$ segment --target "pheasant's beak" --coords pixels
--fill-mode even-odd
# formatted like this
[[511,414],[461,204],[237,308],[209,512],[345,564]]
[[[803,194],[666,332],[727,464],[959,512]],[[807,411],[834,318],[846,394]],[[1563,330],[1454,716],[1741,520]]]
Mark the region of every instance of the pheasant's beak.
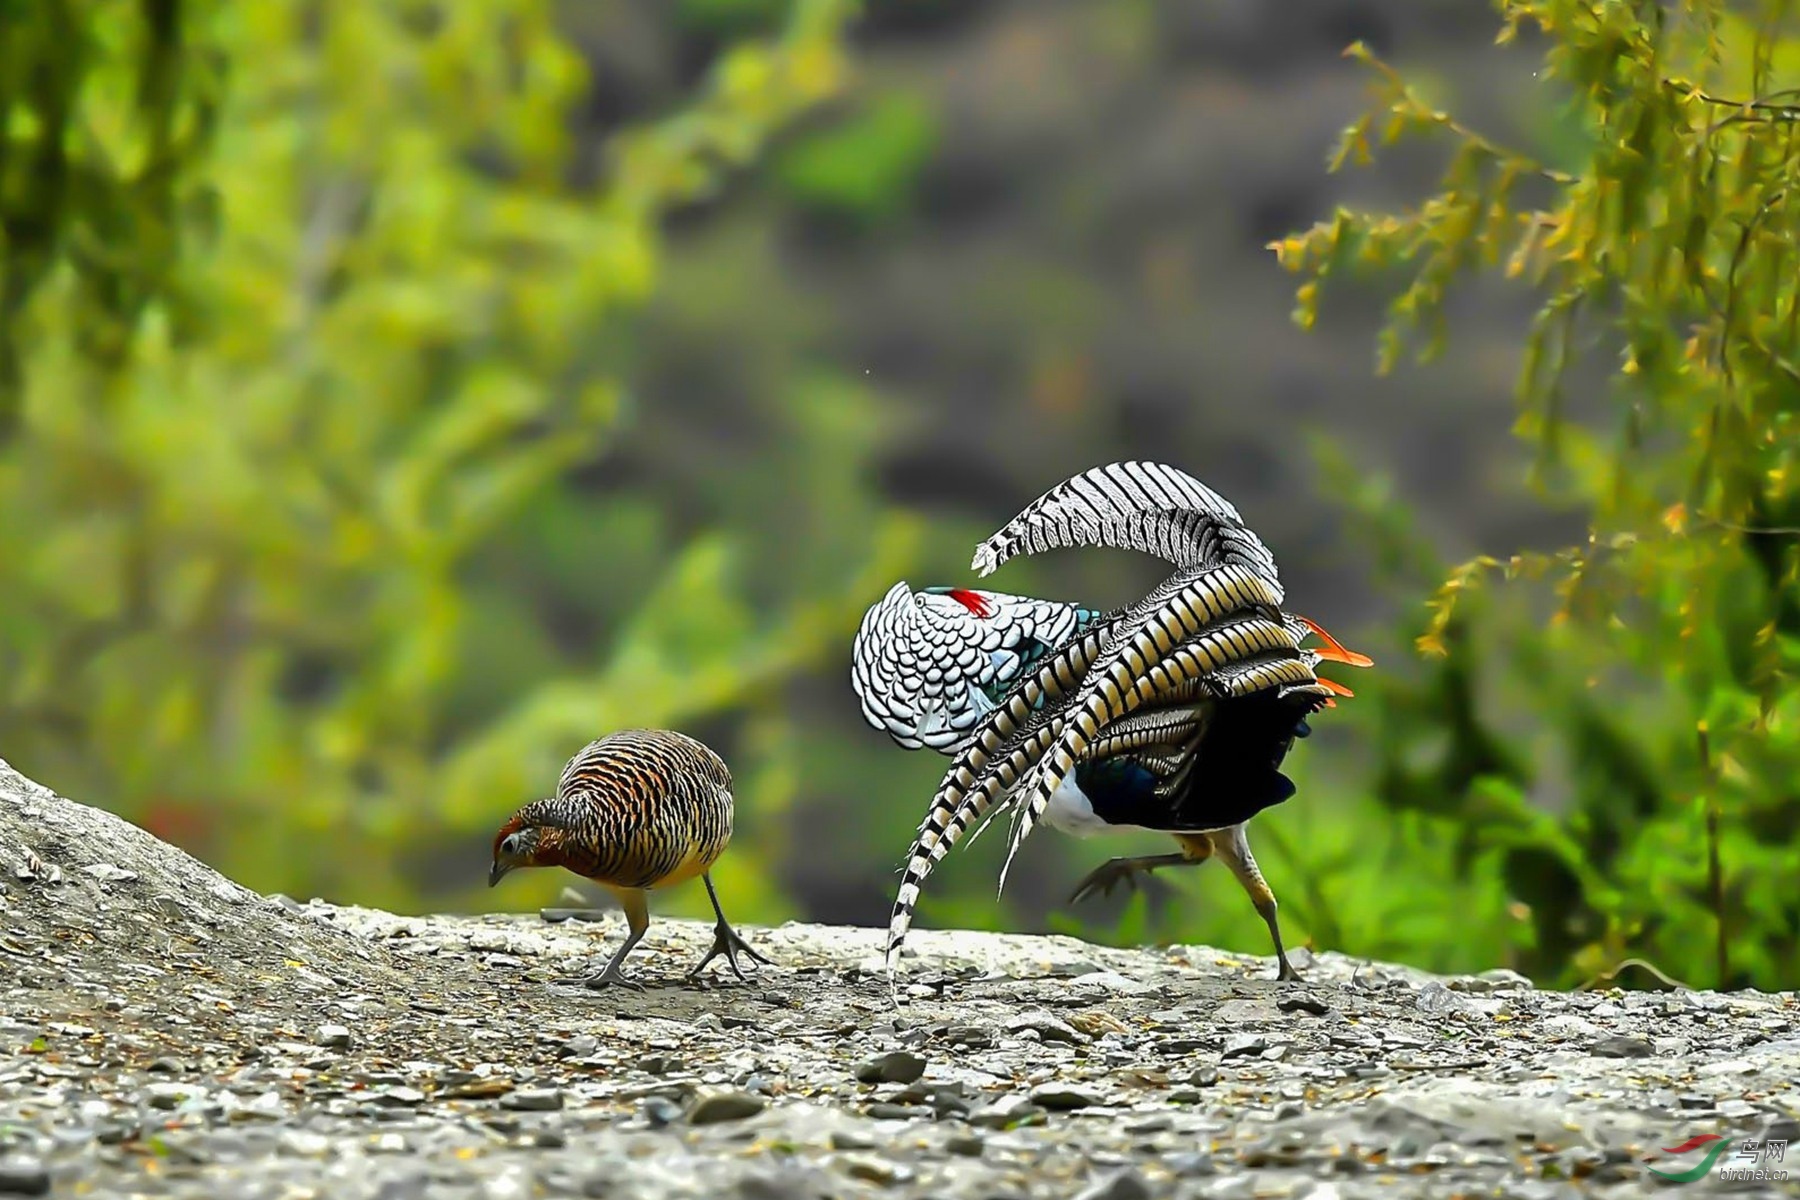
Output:
[[497,885],[504,876],[513,868],[511,864],[495,861],[491,867],[488,879],[488,886],[491,888]]

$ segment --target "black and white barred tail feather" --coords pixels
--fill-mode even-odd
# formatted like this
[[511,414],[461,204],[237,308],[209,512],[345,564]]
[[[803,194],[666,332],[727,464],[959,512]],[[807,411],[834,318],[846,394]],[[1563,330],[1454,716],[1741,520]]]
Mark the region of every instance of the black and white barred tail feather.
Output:
[[[1226,564],[1206,569],[1180,572],[1152,595],[1153,608],[1139,616],[1143,604],[1132,610],[1129,619],[1112,624],[1105,655],[1092,663],[1074,700],[1077,728],[1060,736],[1072,747],[1077,738],[1084,749],[1100,728],[1131,711],[1120,706],[1122,696],[1130,695],[1133,709],[1156,688],[1166,689],[1187,681],[1153,674],[1179,646],[1198,645],[1211,656],[1197,674],[1205,676],[1236,659],[1281,645],[1297,651],[1297,641],[1276,605],[1274,587],[1261,576],[1241,566]],[[1042,811],[1042,804],[1027,811],[1025,831]],[[1233,614],[1244,614],[1244,619],[1226,622]]]
[[1076,546],[1102,546],[1148,552],[1183,569],[1226,562],[1241,565],[1264,577],[1274,588],[1277,604],[1281,598],[1277,569],[1271,553],[1228,501],[1184,472],[1162,464],[1127,461],[1091,469],[1055,485],[977,548],[971,567],[984,577],[1014,556]]
[[[910,850],[890,919],[887,953],[889,966],[907,932],[924,880],[972,824],[990,819],[1018,785],[1020,780],[1070,728],[1071,697],[1059,694],[1057,707],[1031,711],[1027,722],[1008,721],[1006,712],[998,710],[948,771]],[[1218,628],[1175,651],[1145,679],[1133,681],[1138,693],[1133,709],[1153,698],[1162,703],[1184,704],[1203,692],[1211,674],[1228,663],[1232,647],[1250,644],[1248,634],[1238,626],[1261,626],[1277,639],[1287,633],[1283,625],[1253,616]],[[1181,719],[1179,711],[1129,714],[1084,745],[1084,757],[1100,758],[1095,749],[1118,754],[1145,743],[1144,733],[1161,728],[1165,738]]]
[[[1090,663],[1099,654],[1107,636],[1105,625],[1091,628],[1056,651],[1023,680],[988,717],[958,753],[937,795],[943,797],[952,780],[973,782],[995,756],[1009,751],[1054,718],[1054,709],[1046,706],[1073,692]],[[917,846],[933,847],[949,828],[954,830],[937,857],[942,857],[968,822],[955,823],[964,792],[958,789],[953,803],[946,805],[934,801],[919,825]]]
[[[1181,571],[1123,614],[1097,625],[1057,655],[991,714],[949,769],[926,814],[905,867],[890,921],[889,956],[903,939],[924,879],[973,822],[982,820],[1063,731],[1063,716],[1046,709],[1034,688],[1046,691],[1051,699],[1063,699],[1075,684],[1090,676],[1101,653],[1143,665],[1153,651],[1165,653],[1204,624],[1239,608],[1268,609],[1278,618],[1276,590],[1264,577],[1242,566],[1226,564],[1207,571]],[[1120,629],[1135,624],[1139,632],[1116,646]],[[1159,685],[1172,689],[1182,681],[1159,678]]]
[[[1038,756],[1027,782],[1017,786],[1016,817],[1008,856],[1001,873],[1002,888],[1013,857],[1047,808],[1052,795],[1079,763],[1085,760],[1106,727],[1138,709],[1154,696],[1199,679],[1221,700],[1282,684],[1311,684],[1315,679],[1284,623],[1258,616],[1220,622],[1216,613],[1199,620],[1203,630],[1164,653],[1153,631],[1167,632],[1156,620],[1135,635],[1108,664],[1096,664],[1081,692],[1068,707],[1059,738]],[[1185,626],[1208,609],[1169,614]]]
[[[1040,755],[1028,780],[1014,784],[1015,823],[1008,854],[1000,875],[1002,888],[1012,860],[1026,836],[1036,827],[1052,796],[1078,764],[1093,756],[1081,734],[1083,723],[1075,718],[1064,723],[1063,739]],[[1252,660],[1229,664],[1207,678],[1210,687],[1217,689],[1220,699],[1241,698],[1260,691],[1275,690],[1282,695],[1301,690],[1329,696],[1329,692],[1317,685],[1310,666],[1293,651],[1276,650]],[[1184,675],[1189,669],[1180,650],[1152,671],[1168,668]],[[1136,694],[1136,687],[1123,693],[1127,699]]]

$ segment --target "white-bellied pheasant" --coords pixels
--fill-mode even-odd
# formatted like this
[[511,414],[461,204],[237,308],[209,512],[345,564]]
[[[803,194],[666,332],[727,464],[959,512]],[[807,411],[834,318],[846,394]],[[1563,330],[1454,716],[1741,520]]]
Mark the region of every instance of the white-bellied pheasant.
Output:
[[589,744],[566,764],[554,796],[521,806],[495,834],[489,887],[516,868],[560,866],[602,885],[619,898],[627,917],[630,935],[601,972],[581,982],[595,988],[616,984],[640,988],[622,975],[621,965],[648,928],[648,892],[701,877],[717,917],[713,947],[688,974],[695,975],[721,953],[740,980],[739,951],[758,962],[769,963],[738,935],[725,918],[709,872],[730,841],[733,822],[732,780],[720,756],[695,739],[671,730],[640,729],[617,732]]
[[[915,596],[900,584],[866,614],[853,651],[852,679],[868,719],[904,746],[930,745],[956,758],[923,822],[904,871],[890,926],[889,963],[904,937],[925,876],[973,823],[1010,807],[1015,813],[1013,852],[1038,819],[1077,835],[1132,828],[1171,833],[1182,849],[1175,854],[1109,860],[1077,885],[1076,900],[1162,866],[1223,858],[1270,928],[1282,979],[1296,977],[1282,944],[1273,896],[1250,851],[1243,823],[1294,793],[1279,768],[1295,737],[1308,733],[1305,717],[1347,690],[1313,673],[1321,660],[1369,666],[1306,618],[1284,614],[1273,558],[1229,504],[1186,474],[1160,464],[1132,463],[1095,468],[1051,489],[976,551],[974,566],[986,575],[1012,555],[1080,544],[1147,550],[1177,565],[1176,573],[1141,603],[1115,612],[964,589],[933,589]],[[1320,636],[1322,647],[1301,647],[1309,633]]]

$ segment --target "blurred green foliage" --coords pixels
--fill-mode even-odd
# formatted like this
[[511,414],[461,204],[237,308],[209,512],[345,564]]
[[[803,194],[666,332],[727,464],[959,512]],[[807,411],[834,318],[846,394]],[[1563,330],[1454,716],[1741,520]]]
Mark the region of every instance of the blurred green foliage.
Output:
[[776,164],[777,177],[801,208],[862,222],[886,220],[910,208],[914,186],[934,147],[934,121],[924,102],[917,97],[889,91],[876,98],[869,109],[795,143],[782,154]]
[[214,5],[166,0],[129,5],[113,0],[8,0],[0,6],[0,298],[0,440],[11,436],[19,418],[22,358],[34,332],[29,304],[46,286],[65,289],[84,316],[74,335],[86,360],[100,372],[119,368],[147,308],[157,304],[171,339],[186,333],[196,316],[180,275],[183,252],[214,229],[218,197],[201,172],[221,101],[223,59],[216,46],[192,34]]
[[[1303,274],[1296,320],[1311,325],[1322,287],[1341,275],[1373,272],[1399,281],[1380,346],[1379,369],[1392,369],[1410,344],[1428,358],[1443,341],[1450,288],[1464,276],[1496,272],[1532,287],[1542,303],[1521,360],[1518,432],[1538,449],[1537,480],[1548,499],[1586,514],[1590,538],[1556,553],[1479,558],[1439,574],[1397,513],[1375,501],[1364,509],[1396,572],[1409,580],[1444,579],[1415,634],[1435,665],[1419,680],[1370,689],[1376,794],[1392,816],[1434,837],[1459,874],[1498,880],[1512,906],[1515,961],[1532,974],[1567,984],[1612,974],[1636,958],[1696,986],[1793,987],[1800,955],[1800,688],[1799,530],[1800,288],[1796,283],[1800,174],[1800,48],[1791,4],[1638,6],[1571,0],[1506,0],[1502,42],[1528,28],[1543,39],[1545,80],[1562,90],[1585,144],[1553,166],[1496,143],[1425,102],[1403,77],[1360,45],[1350,51],[1376,74],[1375,106],[1346,130],[1334,165],[1370,161],[1378,147],[1404,138],[1438,138],[1451,152],[1439,189],[1403,214],[1345,212],[1274,247],[1286,266]],[[1593,363],[1610,364],[1604,405],[1569,403],[1568,380]],[[1519,582],[1497,594],[1483,584],[1494,576]]]
[[[653,286],[665,213],[708,196],[777,131],[841,85],[841,2],[795,3],[774,35],[722,50],[703,88],[678,111],[613,136],[598,184],[579,183],[568,130],[586,75],[543,0],[336,0],[308,5],[42,4],[7,48],[32,69],[12,74],[6,195],[8,240],[8,331],[23,348],[19,428],[0,453],[0,742],[13,762],[73,794],[96,797],[263,889],[322,891],[397,906],[476,883],[470,862],[434,863],[448,847],[480,845],[512,806],[541,792],[580,743],[620,724],[689,724],[726,709],[750,709],[756,723],[744,788],[778,808],[790,721],[749,701],[848,634],[862,598],[892,571],[898,527],[872,521],[828,568],[777,580],[749,569],[728,531],[669,532],[641,499],[568,482],[605,453],[632,409],[599,351],[606,328]],[[826,416],[856,399],[798,386],[790,402]],[[32,155],[87,175],[61,192],[30,173]],[[186,242],[188,217],[212,236],[204,248]],[[596,592],[559,621],[556,600]],[[557,555],[528,555],[541,538],[555,538]]]

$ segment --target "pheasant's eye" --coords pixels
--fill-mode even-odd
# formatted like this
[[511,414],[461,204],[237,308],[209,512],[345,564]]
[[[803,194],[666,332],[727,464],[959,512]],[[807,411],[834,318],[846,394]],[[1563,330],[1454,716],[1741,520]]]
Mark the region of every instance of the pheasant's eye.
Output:
[[509,855],[516,855],[519,851],[519,837],[516,833],[505,838],[501,845],[502,852]]

